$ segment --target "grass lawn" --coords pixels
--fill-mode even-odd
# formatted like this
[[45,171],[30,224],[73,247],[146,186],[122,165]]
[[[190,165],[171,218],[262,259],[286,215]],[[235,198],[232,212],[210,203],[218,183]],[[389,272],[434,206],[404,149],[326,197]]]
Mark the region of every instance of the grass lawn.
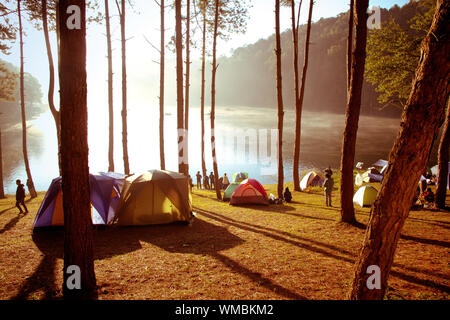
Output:
[[[339,212],[337,207],[326,208],[320,188],[307,193],[293,192],[293,203],[281,205],[237,207],[215,200],[215,192],[194,189],[193,202],[196,218],[190,226],[174,225],[143,227],[119,227],[97,228],[94,233],[95,267],[100,299],[345,299],[353,274],[353,266],[363,240],[370,208],[357,208],[357,220],[363,225],[354,227],[337,223]],[[62,297],[63,234],[61,229],[33,234],[32,227],[36,213],[45,193],[39,193],[39,197],[27,202],[30,213],[18,216],[13,195],[0,201],[0,299],[45,299]],[[450,293],[450,215],[448,211],[411,211],[402,232],[389,281],[387,299],[449,299]],[[266,185],[267,191],[276,194],[276,185]],[[333,193],[333,205],[339,205],[338,192]]]

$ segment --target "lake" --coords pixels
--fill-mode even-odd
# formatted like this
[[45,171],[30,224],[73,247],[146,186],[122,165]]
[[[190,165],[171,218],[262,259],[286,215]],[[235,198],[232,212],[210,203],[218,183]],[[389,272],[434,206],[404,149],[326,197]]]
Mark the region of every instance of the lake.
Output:
[[[238,171],[248,172],[250,177],[258,179],[263,183],[277,183],[277,162],[276,145],[277,109],[238,107],[232,107],[218,107],[216,111],[216,146],[219,172],[221,176],[225,171],[229,175]],[[345,121],[344,115],[303,111],[300,162],[302,171],[315,168],[322,169],[326,167],[339,168],[342,137]],[[128,112],[129,133],[128,137],[129,147],[130,168],[133,173],[159,168],[159,106],[130,108]],[[39,147],[31,147],[30,158],[31,169],[36,188],[40,191],[45,191],[54,177],[58,176],[56,132],[51,114],[47,111],[37,119],[29,122],[31,132],[37,132],[40,137]],[[381,158],[387,159],[399,129],[400,119],[394,119],[360,116],[355,160],[370,164]],[[106,171],[108,167],[108,121],[106,117],[102,118],[95,117],[95,111],[89,110],[89,163],[91,172]],[[200,116],[200,108],[192,107],[189,114],[189,160],[191,177],[201,169]],[[165,141],[166,169],[174,171],[178,170],[177,147],[176,108],[167,106],[165,120]],[[292,165],[295,122],[295,110],[287,110],[284,117],[283,154],[285,174],[285,181],[292,181]],[[120,111],[115,113],[115,165],[118,172],[123,172],[121,125]],[[10,172],[6,172],[5,193],[15,193],[15,179],[27,180],[22,162]],[[210,118],[209,113],[205,115],[206,134],[205,139],[206,164],[208,172],[212,171],[210,132]]]

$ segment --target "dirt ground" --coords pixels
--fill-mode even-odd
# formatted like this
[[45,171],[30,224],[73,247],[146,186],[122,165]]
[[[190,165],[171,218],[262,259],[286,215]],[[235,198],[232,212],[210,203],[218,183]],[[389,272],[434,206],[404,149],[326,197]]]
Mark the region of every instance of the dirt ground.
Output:
[[[357,219],[361,226],[356,227],[338,224],[338,193],[334,193],[332,209],[325,207],[323,197],[319,191],[293,193],[293,203],[281,205],[237,207],[216,200],[214,191],[196,190],[194,187],[193,202],[196,217],[190,226],[170,225],[143,227],[111,227],[95,228],[94,235],[95,269],[100,299],[345,299],[353,276],[353,266],[363,240],[370,209],[357,207]],[[18,215],[13,195],[0,201],[0,299],[57,299],[62,298],[63,234],[61,229],[33,234],[32,229],[35,216],[44,195],[40,193],[38,198],[26,202],[31,212],[25,215]],[[450,245],[450,211],[411,211],[402,232],[389,282],[386,299],[449,299],[450,287],[449,249]],[[275,193],[276,185],[266,186],[268,192]]]

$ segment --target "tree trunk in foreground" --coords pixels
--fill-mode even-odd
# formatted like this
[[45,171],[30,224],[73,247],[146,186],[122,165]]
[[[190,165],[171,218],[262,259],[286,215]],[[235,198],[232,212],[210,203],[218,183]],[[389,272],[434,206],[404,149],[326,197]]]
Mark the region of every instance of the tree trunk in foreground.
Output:
[[109,127],[109,137],[108,160],[108,172],[115,172],[114,159],[114,119],[113,96],[113,79],[112,56],[111,37],[110,24],[109,3],[108,5],[109,0],[105,0],[106,31],[107,44],[108,74],[108,93]]
[[436,197],[435,201],[438,208],[445,209],[446,191],[447,191],[448,179],[449,146],[450,142],[450,99],[447,103],[447,114],[442,133],[438,154],[438,173],[437,178]]
[[186,74],[185,97],[185,102],[184,128],[186,133],[184,139],[185,139],[184,150],[183,150],[186,161],[185,166],[186,166],[185,170],[189,175],[189,167],[188,146],[189,138],[188,134],[189,124],[189,108],[190,74],[190,16],[190,0],[187,0],[186,7],[187,5],[186,29]]
[[[85,0],[60,0],[58,5],[60,10],[60,25],[61,62],[60,77],[61,130],[62,180],[64,218],[64,270],[63,291],[65,299],[91,299],[97,297],[96,282],[93,257],[91,215],[89,178],[88,155],[88,146],[86,64]],[[80,7],[80,28],[69,29],[68,25],[74,11],[68,10],[73,13],[67,13],[67,8],[74,5]],[[74,280],[77,274],[77,268],[79,268],[80,286],[75,286],[78,282]]]
[[222,200],[221,189],[220,191],[219,180],[218,167],[216,155],[215,144],[215,122],[214,124],[215,116],[215,95],[216,75],[217,67],[216,54],[216,50],[218,31],[219,5],[219,0],[215,0],[215,13],[214,24],[213,47],[213,57],[212,72],[211,95],[211,112],[210,116],[211,124],[211,145],[213,165],[214,177],[214,183],[216,194],[218,200]]
[[26,183],[28,187],[30,194],[31,198],[37,197],[37,194],[35,190],[30,168],[27,149],[27,140],[26,117],[25,107],[24,68],[23,43],[23,34],[21,14],[21,2],[22,1],[18,0],[17,5],[17,9],[19,21],[20,47],[20,93],[21,107],[22,129],[22,142],[23,154],[26,172],[28,181]]
[[353,40],[354,15],[354,0],[351,0],[350,5],[349,15],[348,28],[347,49],[347,95],[349,91],[350,90],[351,78],[352,54]]
[[176,24],[175,28],[176,36],[176,69],[177,77],[176,75],[177,87],[177,125],[178,147],[178,162],[179,172],[187,176],[184,153],[185,149],[184,118],[184,112],[183,73],[183,62],[182,53],[183,49],[182,42],[182,29],[181,0],[175,0],[175,16]]
[[296,106],[296,134],[294,154],[294,170],[298,171],[294,175],[294,181],[297,180],[297,185],[294,183],[294,190],[300,191],[300,182],[298,169],[299,165],[300,150],[301,134],[301,126],[302,112],[304,96],[309,55],[310,36],[311,30],[312,13],[313,9],[314,2],[315,1],[311,0],[309,10],[307,27],[305,44],[304,61],[302,72],[302,78],[300,91],[298,101],[298,107]]
[[277,72],[276,81],[277,96],[278,110],[278,182],[277,186],[278,198],[282,199],[283,195],[284,174],[283,169],[282,147],[283,127],[283,119],[284,113],[283,109],[282,86],[281,54],[280,24],[280,19],[279,15],[280,9],[280,0],[275,0],[275,8],[276,42],[276,51],[275,49],[277,63],[277,67],[276,72]]
[[[450,43],[447,39],[450,32],[450,1],[438,0],[432,26],[421,44],[421,55],[410,95],[402,116],[401,126],[395,143],[389,157],[389,164],[379,192],[377,198],[372,207],[368,226],[359,258],[356,264],[352,288],[349,295],[349,299],[383,299],[387,286],[388,277],[392,265],[397,244],[404,223],[409,213],[420,176],[425,169],[432,144],[433,137],[437,132],[444,119],[444,108],[450,92],[450,66],[447,62],[450,55]],[[367,277],[374,277],[367,273],[368,267],[373,265],[378,267],[380,271],[380,288],[369,289],[366,283],[375,284]]]
[[3,165],[2,148],[2,144],[1,127],[0,129],[0,199],[4,199],[5,197],[4,191],[3,174]]
[[61,159],[60,148],[61,144],[60,121],[60,113],[56,108],[54,102],[54,98],[55,74],[53,58],[49,37],[48,25],[47,12],[47,0],[42,0],[42,14],[43,28],[46,47],[49,64],[49,82],[48,97],[49,107],[53,117],[55,123],[57,134],[58,152],[58,156],[59,174],[62,175],[61,168]]
[[363,83],[366,53],[367,31],[367,16],[368,0],[356,0],[355,7],[356,23],[355,27],[356,31],[356,37],[351,59],[352,63],[351,78],[350,88],[348,94],[348,100],[346,110],[346,122],[343,137],[341,160],[341,182],[340,186],[341,200],[341,213],[340,222],[352,223],[356,222],[353,204],[354,185],[353,172],[356,142],[361,103],[361,96]]
[[[294,191],[300,191],[299,163],[300,145],[301,124],[301,119],[299,116],[301,117],[299,101],[299,79],[298,56],[298,30],[296,26],[295,13],[295,0],[291,0],[291,14],[292,26],[293,48],[294,77],[294,99],[296,114],[296,118],[295,141],[294,146],[293,169],[293,175]],[[301,1],[299,7],[299,12],[301,8]]]
[[164,92],[165,70],[165,7],[164,0],[161,0],[160,4],[161,24],[161,32],[160,55],[160,98],[159,96],[160,102],[160,120],[159,127],[160,149],[160,166],[161,170],[165,170],[165,163],[164,140]]
[[128,133],[127,126],[127,81],[126,58],[126,49],[125,26],[125,6],[126,8],[125,0],[121,0],[121,9],[119,13],[120,14],[121,36],[122,64],[122,138],[123,150],[124,172],[126,175],[130,174],[129,160],[128,153],[128,144],[127,137]]
[[204,115],[205,101],[205,71],[206,49],[206,4],[204,1],[202,10],[203,18],[202,52],[202,61],[201,74],[202,72],[201,81],[201,158],[202,171],[204,177],[208,173],[206,172],[205,153],[205,143],[204,139],[205,135],[205,119]]

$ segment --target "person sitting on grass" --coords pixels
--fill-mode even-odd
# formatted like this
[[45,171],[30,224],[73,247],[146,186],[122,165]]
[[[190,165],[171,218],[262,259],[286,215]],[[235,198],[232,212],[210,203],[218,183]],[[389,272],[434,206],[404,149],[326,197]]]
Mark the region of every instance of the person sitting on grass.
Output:
[[283,194],[283,196],[284,200],[289,203],[292,201],[292,195],[288,187],[287,186]]
[[[19,214],[24,213],[28,213],[28,210],[26,206],[24,201],[25,199],[25,191],[24,184],[21,183],[21,180],[17,179],[19,180],[16,180],[17,187],[16,194],[16,207],[20,210]],[[21,205],[24,207],[25,211],[23,211],[20,205]]]
[[434,206],[435,197],[433,191],[432,193],[431,188],[427,188],[427,189],[422,195],[422,197],[424,201],[424,208],[430,208]]

